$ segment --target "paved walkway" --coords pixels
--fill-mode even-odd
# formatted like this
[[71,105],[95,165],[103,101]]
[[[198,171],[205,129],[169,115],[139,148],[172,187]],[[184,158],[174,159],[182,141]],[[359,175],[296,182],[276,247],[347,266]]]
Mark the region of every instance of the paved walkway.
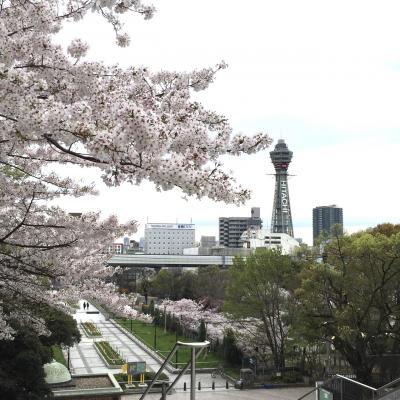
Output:
[[[145,361],[148,368],[156,372],[159,368],[161,364],[159,360],[155,359],[109,321],[106,321],[103,315],[91,304],[87,313],[83,308],[83,301],[80,301],[80,308],[74,316],[78,323],[83,322],[91,322],[95,323],[102,333],[102,338],[88,338],[80,328],[82,336],[81,342],[70,349],[70,363],[73,374],[105,373],[103,372],[118,373],[120,369],[111,369],[106,366],[96,351],[93,342],[97,340],[106,340],[121,353],[122,357],[128,361]],[[199,380],[203,389],[210,388],[214,380],[217,389],[225,389],[225,380],[219,376],[212,380],[210,373],[198,373],[196,377],[198,385]],[[189,390],[190,385],[190,375],[186,374],[179,381],[176,386],[176,390],[183,389],[185,381]],[[174,380],[176,375],[164,370],[166,374],[170,377],[170,381]]]
[[[228,389],[230,390],[206,391],[196,391],[196,400],[236,400],[234,399],[243,400],[296,400],[304,394],[311,390],[311,388],[286,388],[284,389],[262,389],[240,390]],[[190,392],[182,392],[178,391],[167,398],[167,400],[190,400]],[[140,396],[138,395],[125,395],[121,397],[124,400],[138,400]],[[146,396],[146,400],[160,400],[160,394],[150,394]],[[315,400],[315,392],[304,399],[305,400]]]
[[[155,372],[160,368],[160,362],[145,351],[110,322],[105,320],[104,316],[91,304],[87,313],[83,308],[83,301],[80,301],[80,308],[74,316],[78,323],[83,322],[94,322],[103,334],[102,339],[87,338],[81,329],[82,338],[81,342],[70,349],[70,361],[73,374],[105,373],[104,372],[116,373],[120,370],[107,368],[95,350],[93,342],[97,340],[106,340],[119,350],[122,356],[129,361],[145,361],[147,366]],[[236,390],[230,385],[229,389],[225,389],[225,380],[219,377],[212,379],[209,373],[197,373],[196,380],[201,382],[202,391],[196,390],[196,400],[232,400],[236,399],[247,400],[295,400],[310,390],[309,388],[268,389]],[[190,400],[190,375],[184,375],[176,385],[176,392],[166,398],[173,400]],[[122,400],[138,400],[141,395],[123,395]],[[159,400],[161,394],[149,394],[145,400]],[[166,372],[172,382],[177,375]],[[214,379],[217,390],[211,390],[211,384]],[[187,385],[187,392],[183,391],[184,381]],[[308,396],[306,400],[315,400],[315,397]]]

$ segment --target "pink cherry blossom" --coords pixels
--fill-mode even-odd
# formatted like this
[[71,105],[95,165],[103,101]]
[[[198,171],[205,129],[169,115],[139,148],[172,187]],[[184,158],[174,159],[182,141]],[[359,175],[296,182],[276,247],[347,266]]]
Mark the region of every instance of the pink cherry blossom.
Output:
[[100,169],[105,184],[118,185],[124,182],[138,184],[149,179],[160,191],[178,187],[187,195],[240,204],[249,198],[250,192],[236,184],[234,178],[223,169],[220,156],[255,152],[267,148],[272,140],[262,132],[254,136],[234,135],[225,117],[207,109],[191,99],[191,92],[206,89],[213,81],[218,71],[227,67],[224,63],[190,72],[151,72],[142,67],[121,68],[115,65],[84,61],[88,46],[79,39],[74,40],[65,52],[53,39],[64,23],[82,20],[89,11],[99,13],[113,28],[118,45],[125,46],[130,43],[119,17],[121,13],[139,14],[147,20],[154,14],[154,8],[137,0],[35,0],[4,0],[0,11],[0,339],[11,338],[14,332],[9,323],[16,320],[40,333],[45,333],[44,322],[30,313],[30,305],[46,302],[63,308],[65,299],[92,298],[105,303],[116,312],[129,316],[136,316],[132,299],[116,294],[114,285],[104,283],[104,279],[112,273],[101,250],[117,237],[135,231],[135,221],[120,225],[114,216],[102,220],[97,212],[87,213],[76,219],[50,203],[55,199],[67,195],[77,197],[96,193],[95,188],[80,183],[72,178],[62,178],[55,171],[57,165],[78,165],[82,167]]

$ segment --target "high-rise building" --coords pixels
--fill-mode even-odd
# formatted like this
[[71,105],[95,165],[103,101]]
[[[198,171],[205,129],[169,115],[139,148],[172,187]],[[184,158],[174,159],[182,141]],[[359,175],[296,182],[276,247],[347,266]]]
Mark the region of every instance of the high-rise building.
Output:
[[145,254],[183,254],[183,249],[186,248],[194,247],[195,243],[195,224],[181,224],[159,223],[149,223],[145,225]]
[[232,248],[242,247],[241,236],[243,232],[249,229],[262,229],[262,221],[260,217],[260,207],[252,207],[251,210],[251,217],[219,217],[219,245]]
[[275,187],[273,207],[271,223],[271,233],[284,233],[294,237],[290,203],[289,197],[288,180],[288,168],[292,158],[293,153],[288,148],[283,139],[280,139],[276,145],[274,150],[270,152],[270,156],[275,169]]
[[340,224],[343,228],[343,209],[338,207],[335,205],[328,206],[321,206],[313,208],[313,242],[315,246],[318,237],[323,233],[329,235],[334,224]]

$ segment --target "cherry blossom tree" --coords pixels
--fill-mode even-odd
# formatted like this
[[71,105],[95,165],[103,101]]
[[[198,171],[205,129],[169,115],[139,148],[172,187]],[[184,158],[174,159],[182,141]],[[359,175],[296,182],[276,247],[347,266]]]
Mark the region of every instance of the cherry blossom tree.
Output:
[[[61,209],[50,205],[52,200],[65,195],[77,197],[96,193],[95,188],[86,186],[71,178],[64,178],[55,173],[57,165],[76,165],[87,168],[94,167],[101,171],[103,181],[108,185],[118,185],[124,182],[138,184],[145,179],[153,182],[158,190],[180,189],[186,194],[200,198],[206,196],[214,200],[241,203],[249,198],[250,191],[237,185],[233,177],[224,171],[220,156],[253,153],[266,148],[270,143],[270,138],[261,132],[250,137],[233,133],[225,116],[205,109],[200,103],[191,100],[191,92],[206,89],[219,70],[226,68],[225,63],[187,73],[165,72],[152,73],[145,68],[133,66],[125,69],[115,65],[83,61],[90,46],[79,39],[72,41],[65,52],[53,39],[67,21],[82,20],[89,11],[99,13],[115,32],[117,46],[129,46],[129,38],[123,31],[119,15],[123,13],[139,14],[146,19],[153,17],[154,8],[137,0],[0,0],[0,339],[11,339],[14,333],[12,321],[16,319],[40,333],[45,333],[44,323],[31,312],[29,304],[46,303],[59,304],[60,299],[87,296],[96,297],[131,316],[135,313],[129,306],[129,300],[120,297],[116,300],[113,285],[104,285],[103,277],[110,273],[100,250],[115,237],[135,230],[135,221],[120,225],[114,216],[102,221],[98,213],[90,213],[74,218]],[[55,282],[62,288],[58,293],[48,291]]]

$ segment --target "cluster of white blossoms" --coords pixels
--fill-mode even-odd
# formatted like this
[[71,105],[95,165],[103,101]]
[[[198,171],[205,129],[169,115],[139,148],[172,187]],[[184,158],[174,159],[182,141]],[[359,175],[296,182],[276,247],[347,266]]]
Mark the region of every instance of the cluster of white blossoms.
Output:
[[228,329],[234,332],[237,340],[238,347],[244,352],[248,354],[253,354],[255,346],[262,347],[266,347],[262,341],[263,335],[260,335],[260,329],[262,329],[262,325],[261,321],[253,318],[240,320],[234,319],[225,313],[219,312],[215,309],[208,309],[195,301],[190,299],[183,299],[175,301],[166,299],[157,307],[162,313],[166,312],[178,319],[183,329],[193,332],[198,331],[201,321],[204,321],[206,328],[206,334],[207,340],[216,342],[217,340],[221,343]]
[[104,272],[104,257],[99,254],[100,250],[115,237],[133,230],[136,224],[119,225],[113,217],[101,222],[97,214],[89,214],[74,219],[58,208],[48,206],[48,201],[63,195],[80,196],[95,192],[93,188],[79,185],[72,179],[62,179],[52,172],[52,165],[71,164],[101,169],[103,181],[112,186],[127,182],[138,184],[144,179],[152,181],[160,191],[177,187],[189,195],[240,204],[249,198],[249,191],[238,186],[232,176],[224,171],[219,159],[220,155],[250,153],[264,149],[272,142],[267,135],[261,133],[251,137],[234,134],[225,117],[204,109],[201,104],[191,101],[190,92],[205,89],[213,80],[217,71],[226,67],[225,63],[189,73],[162,72],[150,73],[146,68],[107,66],[100,62],[84,62],[89,47],[79,39],[72,42],[65,53],[52,39],[66,21],[81,20],[88,11],[98,12],[111,25],[120,46],[129,45],[129,38],[122,30],[119,14],[127,12],[138,13],[148,20],[155,9],[136,0],[2,0],[0,10],[0,306],[0,327],[3,332],[11,332],[3,323],[19,312],[22,317],[31,303],[57,301],[45,291],[52,285],[59,285],[67,289],[73,287],[83,296],[91,278],[98,279]]

